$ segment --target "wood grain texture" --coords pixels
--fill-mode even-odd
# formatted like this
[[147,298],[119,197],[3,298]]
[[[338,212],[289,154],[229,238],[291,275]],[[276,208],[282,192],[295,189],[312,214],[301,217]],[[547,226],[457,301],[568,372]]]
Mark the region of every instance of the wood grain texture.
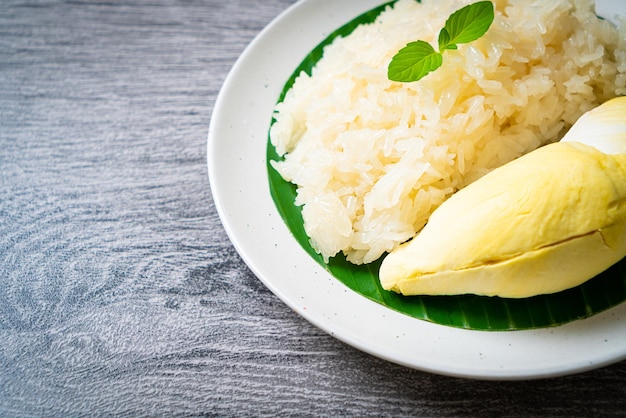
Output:
[[222,228],[211,199],[206,164],[206,135],[215,98],[228,71],[244,48],[263,27],[295,1],[291,0],[184,0],[90,1],[68,0],[3,0],[0,4],[0,416],[150,416],[195,415],[218,416],[383,416],[546,415],[555,416],[621,415],[626,409],[626,362],[575,376],[530,382],[481,382],[433,375],[391,364],[353,349],[310,325],[271,294],[241,261]]

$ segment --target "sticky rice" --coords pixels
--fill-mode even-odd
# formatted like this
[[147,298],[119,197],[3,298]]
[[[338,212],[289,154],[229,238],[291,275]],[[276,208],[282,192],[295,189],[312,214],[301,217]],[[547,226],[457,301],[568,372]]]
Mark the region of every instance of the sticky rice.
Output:
[[413,237],[424,226],[433,210],[453,193],[497,167],[547,143],[558,141],[581,114],[613,97],[626,94],[626,25],[622,18],[617,26],[596,17],[593,2],[584,0],[536,1],[522,0],[496,1],[496,18],[484,37],[444,54],[443,66],[416,83],[389,82],[386,69],[393,55],[407,43],[420,39],[431,43],[436,49],[438,33],[448,16],[472,0],[400,0],[380,14],[374,23],[359,26],[353,33],[328,45],[310,76],[302,72],[275,112],[269,139],[284,160],[272,164],[284,179],[297,185],[296,205],[302,205],[304,225],[312,246],[327,260],[342,251],[353,264],[369,263]]

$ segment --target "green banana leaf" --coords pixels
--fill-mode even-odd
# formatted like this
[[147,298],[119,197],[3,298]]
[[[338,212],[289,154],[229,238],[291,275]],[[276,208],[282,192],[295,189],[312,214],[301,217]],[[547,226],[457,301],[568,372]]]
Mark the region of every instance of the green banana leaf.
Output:
[[[471,295],[451,296],[403,296],[382,289],[378,277],[378,271],[383,258],[366,265],[354,265],[346,261],[343,255],[336,256],[327,263],[313,249],[305,232],[300,207],[295,206],[296,186],[285,181],[272,167],[270,162],[281,160],[268,138],[267,151],[267,166],[270,191],[278,211],[294,237],[310,256],[326,269],[338,280],[357,293],[391,309],[421,320],[429,321],[442,325],[467,329],[496,331],[529,329],[554,326],[585,318],[617,305],[626,300],[626,258],[600,275],[575,288],[554,294],[521,299],[511,299]],[[352,32],[358,25],[372,22],[393,1],[384,4],[357,17],[331,34],[307,56],[286,83],[278,101],[282,101],[286,93],[293,84],[297,75],[304,71],[310,74],[313,67],[322,56],[323,48],[339,36],[345,36]]]

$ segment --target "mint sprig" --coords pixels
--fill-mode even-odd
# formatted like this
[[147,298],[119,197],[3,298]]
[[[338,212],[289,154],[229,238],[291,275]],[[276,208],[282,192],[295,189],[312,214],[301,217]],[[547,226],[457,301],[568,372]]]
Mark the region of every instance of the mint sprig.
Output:
[[448,50],[456,50],[459,44],[472,42],[486,33],[494,19],[494,7],[491,1],[481,1],[466,6],[453,13],[446,21],[445,26],[441,29],[438,39],[438,52],[430,43],[420,40],[409,43],[393,57],[388,67],[388,77],[390,81],[407,82],[417,81],[441,66],[443,62],[443,51]]

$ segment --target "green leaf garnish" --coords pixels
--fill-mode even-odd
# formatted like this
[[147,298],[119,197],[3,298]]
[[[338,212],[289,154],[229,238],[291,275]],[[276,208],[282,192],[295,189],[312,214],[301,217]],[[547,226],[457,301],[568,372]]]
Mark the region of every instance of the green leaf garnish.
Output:
[[427,42],[419,40],[408,44],[393,57],[388,67],[388,78],[393,81],[406,82],[417,81],[441,66],[443,61],[443,51],[448,50],[457,50],[458,44],[472,42],[486,33],[494,19],[494,7],[491,1],[481,1],[466,6],[453,13],[446,21],[445,26],[441,29],[438,39],[439,53]]
[[388,77],[395,81],[399,81],[411,79],[418,80],[430,72],[438,68],[442,65],[442,54],[438,52],[428,43],[420,40],[421,41],[412,42],[403,47],[390,63],[388,69]]
[[439,46],[439,50],[442,51],[446,49],[457,49],[457,46],[454,44],[450,44],[450,34],[446,29],[445,27],[440,31],[438,41]]
[[[494,19],[494,8],[491,1],[482,1],[464,7],[453,13],[446,22],[444,28],[449,34],[450,39],[448,43],[452,45],[471,42],[483,36],[489,28]],[[447,44],[444,49],[448,48]]]

